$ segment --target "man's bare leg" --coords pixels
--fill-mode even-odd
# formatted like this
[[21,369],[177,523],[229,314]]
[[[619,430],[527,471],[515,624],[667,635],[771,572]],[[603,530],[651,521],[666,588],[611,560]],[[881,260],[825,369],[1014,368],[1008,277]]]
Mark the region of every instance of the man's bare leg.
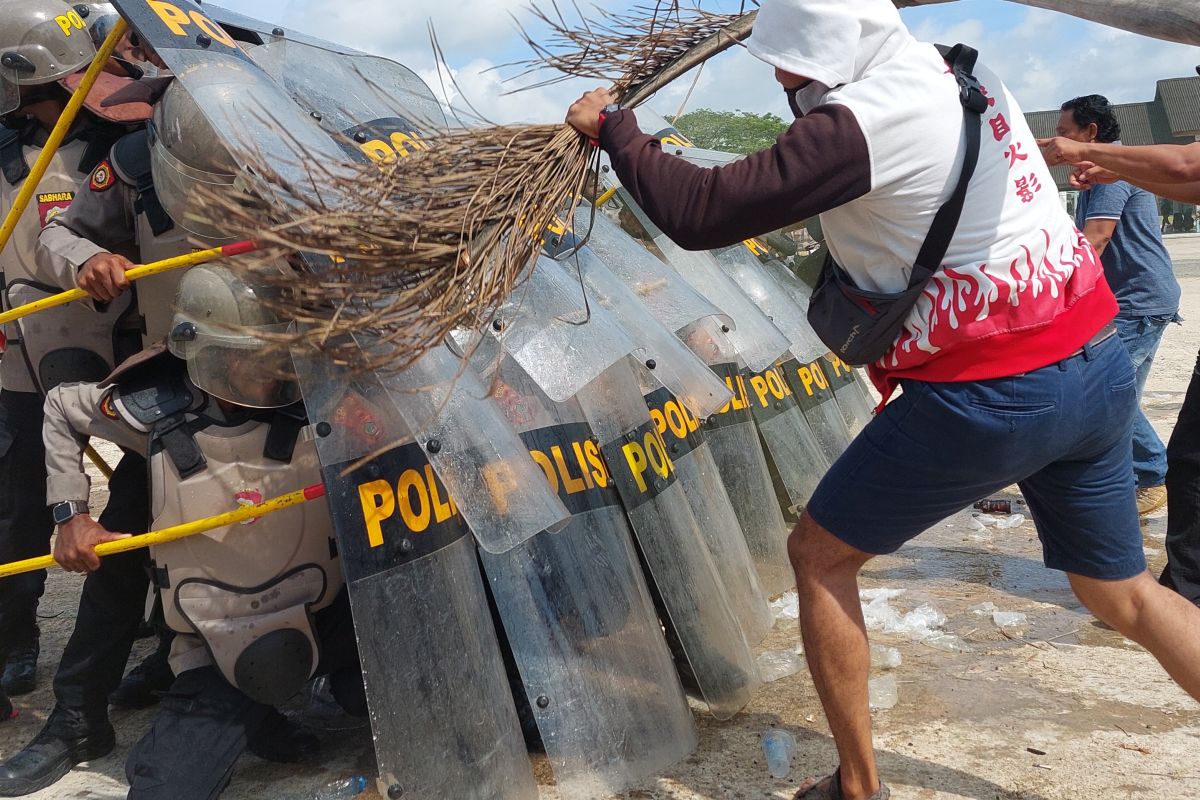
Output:
[[1128,580],[1106,581],[1068,574],[1072,589],[1084,605],[1101,620],[1150,651],[1174,680],[1194,698],[1200,700],[1200,609],[1175,592],[1160,585],[1147,572]]
[[801,630],[807,662],[837,747],[841,766],[842,791],[847,800],[866,800],[879,789],[880,783],[874,756],[868,695],[870,653],[858,592],[857,573],[872,556],[842,543],[805,513],[789,538],[789,553],[797,581]]

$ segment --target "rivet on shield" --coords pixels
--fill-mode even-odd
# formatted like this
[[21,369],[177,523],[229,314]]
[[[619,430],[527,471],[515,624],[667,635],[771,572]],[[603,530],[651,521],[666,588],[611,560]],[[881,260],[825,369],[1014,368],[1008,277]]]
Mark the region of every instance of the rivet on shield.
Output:
[[721,329],[722,333],[728,333],[730,332],[730,328],[726,325],[722,324]]
[[389,800],[398,800],[403,796],[404,792],[403,787],[397,783],[389,786],[387,793]]
[[310,112],[310,116],[317,121],[322,121],[322,116],[319,111],[313,110],[315,111]]
[[407,553],[412,552],[414,545],[412,541],[407,539],[403,539],[400,543],[399,547],[402,552]]
[[782,402],[776,402],[773,407],[777,410],[782,410],[783,406]]
[[654,486],[657,492],[662,492],[666,487],[665,481],[658,479],[654,481]]
[[546,695],[542,695],[537,698],[536,703],[539,709],[545,709],[550,705],[550,700]]
[[674,443],[670,446],[670,450],[672,454],[678,454],[680,448],[678,443]]
[[646,359],[645,366],[650,370],[654,370],[657,365],[656,361],[653,359]]
[[366,468],[366,472],[369,477],[376,478],[380,476],[381,472],[380,467],[375,464],[369,464]]
[[356,142],[360,143],[364,143],[368,140],[368,136],[366,132],[362,131],[359,131],[354,134],[354,138]]
[[332,432],[332,426],[327,421],[323,421],[318,423],[315,430],[318,436],[322,438],[329,436]]
[[604,165],[600,168],[602,172],[607,173],[611,171],[611,169],[609,165]]
[[432,454],[436,454],[440,452],[442,446],[439,440],[435,438],[429,440],[426,446],[427,451]]
[[208,48],[212,43],[211,37],[203,33],[201,33],[196,36],[196,41],[199,46],[203,48]]
[[277,27],[272,30],[272,35],[279,37],[283,37],[285,34],[284,28]]
[[503,328],[503,322],[499,319],[495,319],[492,323],[492,327],[495,331],[500,332]]

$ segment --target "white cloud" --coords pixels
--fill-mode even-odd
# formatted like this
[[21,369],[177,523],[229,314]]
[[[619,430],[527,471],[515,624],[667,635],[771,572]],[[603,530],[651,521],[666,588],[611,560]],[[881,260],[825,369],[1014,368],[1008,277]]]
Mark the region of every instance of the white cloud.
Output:
[[1085,94],[1102,93],[1115,103],[1147,101],[1153,98],[1157,79],[1191,75],[1200,58],[1197,48],[1165,42],[1099,25],[1082,23],[1068,16],[1033,8],[1023,14],[1018,24],[1004,31],[987,30],[978,22],[941,25],[935,18],[927,18],[912,30],[921,40],[948,43],[961,41],[978,47],[982,59],[1003,78],[1026,111],[1057,108],[1066,99]]

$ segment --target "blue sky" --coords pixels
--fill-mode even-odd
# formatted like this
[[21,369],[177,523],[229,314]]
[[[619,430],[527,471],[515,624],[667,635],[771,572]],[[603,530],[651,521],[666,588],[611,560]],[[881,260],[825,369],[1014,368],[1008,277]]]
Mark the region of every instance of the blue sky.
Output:
[[[400,61],[419,72],[437,93],[441,90],[427,34],[426,22],[432,20],[458,85],[474,106],[493,122],[560,120],[569,102],[590,85],[575,83],[504,96],[507,86],[491,68],[527,54],[509,14],[528,19],[527,0],[292,0],[216,0],[225,7]],[[1200,49],[1162,42],[1061,15],[1000,0],[960,0],[901,12],[918,38],[945,43],[965,42],[978,47],[985,62],[1002,76],[1027,111],[1056,107],[1064,100],[1080,94],[1101,93],[1118,103],[1152,99],[1156,79],[1196,74],[1193,67],[1200,63]],[[786,118],[788,110],[769,68],[738,49],[709,63],[697,81],[687,108],[706,107],[776,113]],[[686,76],[651,100],[650,105],[667,116],[676,113],[695,76]],[[633,3],[616,0],[596,0],[596,4],[613,9],[629,9]],[[708,1],[706,7],[737,7],[726,0]]]

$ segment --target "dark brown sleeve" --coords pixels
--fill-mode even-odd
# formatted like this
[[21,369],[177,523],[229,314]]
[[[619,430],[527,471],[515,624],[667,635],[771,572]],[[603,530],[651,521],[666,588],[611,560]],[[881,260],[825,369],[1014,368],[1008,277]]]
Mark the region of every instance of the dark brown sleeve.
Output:
[[771,147],[728,165],[703,169],[662,151],[660,141],[640,131],[632,111],[624,110],[606,118],[599,138],[623,186],[650,218],[669,237],[684,249],[699,250],[723,247],[804,220],[866,194],[871,188],[870,158],[865,136],[852,112],[842,105],[825,105],[796,121]]

